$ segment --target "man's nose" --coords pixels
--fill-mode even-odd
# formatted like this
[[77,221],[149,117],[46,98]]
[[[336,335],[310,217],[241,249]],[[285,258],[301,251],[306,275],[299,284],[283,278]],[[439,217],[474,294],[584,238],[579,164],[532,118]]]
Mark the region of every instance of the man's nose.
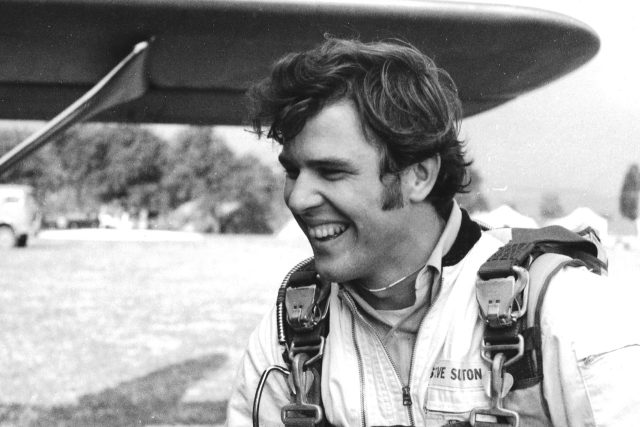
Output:
[[292,212],[296,214],[301,214],[307,212],[308,210],[318,206],[322,203],[322,197],[316,181],[308,174],[301,172],[295,180],[289,179],[285,185],[284,199],[287,205]]

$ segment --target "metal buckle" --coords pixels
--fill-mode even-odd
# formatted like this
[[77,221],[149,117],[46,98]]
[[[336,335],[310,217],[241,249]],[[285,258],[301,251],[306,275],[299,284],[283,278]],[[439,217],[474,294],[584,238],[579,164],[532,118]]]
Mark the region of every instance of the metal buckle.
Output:
[[496,357],[491,357],[491,352],[501,351],[497,354],[502,354],[506,358],[502,352],[509,350],[515,350],[518,352],[512,357],[504,361],[504,368],[514,363],[522,357],[524,353],[524,337],[520,334],[517,335],[518,342],[511,344],[487,344],[486,338],[483,338],[481,345],[481,356],[485,361],[492,363]]
[[319,337],[320,341],[318,345],[304,345],[298,346],[293,342],[292,342],[288,352],[289,359],[293,361],[296,355],[303,353],[309,358],[309,353],[316,352],[314,356],[305,361],[304,368],[310,365],[322,357],[324,353],[325,341],[325,337]]
[[322,409],[319,405],[311,404],[304,404],[294,403],[283,406],[281,413],[281,421],[287,426],[306,426],[308,427],[318,425],[322,420],[323,414]]
[[290,374],[290,378],[293,384],[293,392],[295,395],[295,402],[282,407],[281,412],[281,420],[287,426],[304,426],[311,427],[320,423],[324,416],[322,406],[309,402],[307,395],[314,382],[320,380],[316,376],[314,372],[304,369],[310,360],[308,354],[304,353],[298,353],[293,356]]
[[316,295],[318,287],[314,285],[295,287],[297,288],[287,288],[285,300],[287,316],[287,319],[291,327],[297,330],[304,330],[313,329],[320,321],[326,317],[329,305],[327,301],[322,312],[316,299]]
[[504,353],[498,353],[491,362],[492,366],[491,374],[490,395],[491,400],[489,408],[476,408],[471,411],[469,421],[471,426],[475,426],[477,422],[487,421],[485,420],[478,420],[478,416],[495,418],[497,422],[502,423],[514,427],[519,427],[519,416],[517,412],[505,409],[503,405],[504,398],[508,393],[513,385],[513,377],[508,373],[504,373],[504,368],[506,365]]
[[[478,279],[476,283],[477,293],[477,297],[483,317],[490,327],[499,328],[509,326],[516,320],[521,317],[526,313],[528,298],[527,288],[529,283],[529,276],[528,272],[525,268],[518,266],[511,266],[514,276],[510,276],[486,280]],[[522,294],[522,304],[519,304],[516,298]],[[513,310],[514,302],[518,306],[516,310]]]

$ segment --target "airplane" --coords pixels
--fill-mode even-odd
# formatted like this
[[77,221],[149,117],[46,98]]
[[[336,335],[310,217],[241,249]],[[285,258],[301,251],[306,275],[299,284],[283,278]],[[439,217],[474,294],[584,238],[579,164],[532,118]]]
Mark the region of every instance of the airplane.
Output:
[[201,125],[243,125],[244,113],[243,94],[251,83],[266,75],[271,64],[283,54],[313,47],[327,34],[364,40],[401,39],[416,46],[449,72],[458,86],[465,117],[491,109],[564,75],[583,65],[599,51],[599,37],[590,27],[570,17],[535,9],[510,6],[416,0],[384,1],[281,0],[47,0],[0,0],[0,119],[52,121],[0,159],[0,174],[80,120],[153,123],[187,123]]

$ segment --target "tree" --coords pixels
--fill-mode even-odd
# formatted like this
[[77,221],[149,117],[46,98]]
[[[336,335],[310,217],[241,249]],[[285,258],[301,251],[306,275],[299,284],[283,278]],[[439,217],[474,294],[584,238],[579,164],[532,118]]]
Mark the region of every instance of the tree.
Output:
[[[264,233],[271,231],[274,218],[275,191],[280,186],[271,170],[251,156],[237,157],[220,137],[216,136],[210,127],[192,127],[183,132],[171,146],[152,132],[142,126],[111,124],[86,124],[73,127],[54,143],[40,149],[3,177],[5,182],[15,182],[33,185],[40,194],[49,215],[70,213],[95,214],[102,204],[116,202],[131,214],[144,210],[156,216],[189,204],[186,216],[197,217],[205,229],[211,231]],[[7,151],[29,135],[30,130],[0,129],[0,154]]]
[[212,135],[212,129],[207,127],[191,127],[178,135],[176,144],[171,151],[170,158],[163,184],[169,198],[168,203],[171,208],[175,208],[188,201],[204,197],[209,198],[219,199],[223,177],[229,175],[229,169],[233,162],[234,155],[222,140]]
[[558,194],[554,192],[543,193],[541,200],[540,207],[540,217],[547,219],[558,218],[564,215],[564,209],[560,201],[560,198]]
[[[42,198],[47,192],[54,191],[59,187],[62,174],[59,164],[54,158],[55,157],[50,146],[45,146],[23,160],[6,173],[0,178],[0,182],[7,183],[17,183],[30,185],[35,188],[37,197]],[[0,128],[0,155],[4,154],[17,145],[32,134],[33,130],[25,127],[13,128]]]
[[634,221],[638,218],[638,202],[640,190],[640,170],[637,164],[632,164],[626,174],[624,180],[620,196],[619,205],[620,212],[622,216]]
[[72,188],[79,205],[85,206],[120,200],[129,208],[140,209],[159,210],[161,206],[160,188],[167,159],[165,142],[149,131],[139,126],[107,124],[91,124],[73,128],[54,144],[57,157],[64,172],[64,186],[68,189]]
[[273,206],[274,194],[278,185],[273,172],[251,156],[237,157],[228,147],[223,140],[207,127],[192,127],[180,134],[171,153],[168,171],[163,180],[163,186],[166,191],[169,206],[174,209],[189,201],[198,200],[198,211],[193,214],[200,218],[208,216],[215,218],[222,232],[240,232],[263,233],[272,231],[271,222],[273,214]]
[[256,233],[269,233],[273,231],[272,225],[275,200],[279,200],[278,194],[281,187],[272,171],[252,156],[243,156],[235,161],[229,171],[230,179],[225,180],[223,190],[229,200],[236,200],[239,204],[238,208],[221,219],[221,231],[237,233],[241,232]]

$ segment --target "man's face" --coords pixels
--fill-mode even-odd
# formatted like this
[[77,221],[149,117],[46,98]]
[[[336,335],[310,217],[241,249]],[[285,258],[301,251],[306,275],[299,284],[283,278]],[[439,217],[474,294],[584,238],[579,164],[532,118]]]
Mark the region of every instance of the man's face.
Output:
[[[403,262],[408,251],[415,250],[411,245],[413,230],[407,207],[397,203],[398,208],[383,210],[385,188],[380,180],[380,152],[365,138],[356,110],[351,102],[344,100],[328,105],[308,121],[300,133],[284,147],[280,160],[287,173],[284,195],[285,201],[312,246],[317,270],[325,279],[341,282],[356,280],[362,281],[366,286],[381,286],[405,273]],[[401,181],[398,196],[404,198]]]

